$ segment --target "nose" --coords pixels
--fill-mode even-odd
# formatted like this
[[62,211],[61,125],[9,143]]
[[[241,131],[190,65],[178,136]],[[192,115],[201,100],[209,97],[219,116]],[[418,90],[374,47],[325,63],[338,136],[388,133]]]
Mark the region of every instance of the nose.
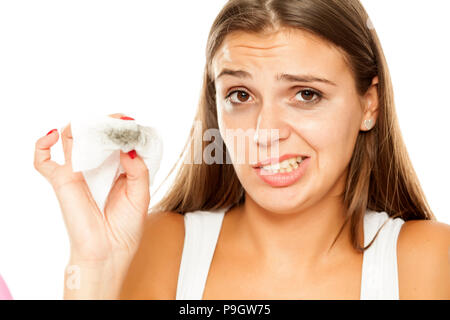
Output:
[[267,148],[272,146],[272,145],[288,138],[290,131],[288,126],[282,118],[281,113],[274,108],[268,107],[263,106],[258,116],[257,120],[255,133],[254,137],[254,141],[258,147],[263,147]]

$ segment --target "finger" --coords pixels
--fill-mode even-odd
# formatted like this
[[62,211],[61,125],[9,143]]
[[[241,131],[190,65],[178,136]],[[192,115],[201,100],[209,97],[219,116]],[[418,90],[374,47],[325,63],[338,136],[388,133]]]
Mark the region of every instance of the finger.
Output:
[[62,131],[61,136],[65,161],[66,164],[71,164],[72,149],[73,143],[73,139],[72,135],[71,126],[69,123]]
[[135,120],[134,118],[127,116],[121,113],[117,113],[115,114],[110,114],[109,116],[113,118],[125,120]]
[[124,114],[120,113],[116,113],[114,114],[110,114],[109,117],[116,118],[116,119],[120,119],[120,118],[125,116]]
[[127,190],[123,187],[126,183],[126,174],[124,173],[122,173],[117,179],[114,183],[110,191],[109,192],[107,199],[106,204],[111,204],[111,200],[109,199],[117,199],[117,196],[122,189]]
[[50,132],[46,136],[42,137],[36,141],[35,148],[34,161],[34,165],[35,169],[48,179],[55,170],[59,165],[55,161],[51,160],[51,147],[57,142],[59,138],[59,134],[56,128]]
[[121,152],[120,157],[120,162],[125,171],[126,175],[126,188],[127,194],[130,200],[136,206],[145,204],[147,208],[139,208],[147,210],[148,206],[150,200],[149,179],[149,172],[147,167],[144,161],[132,151],[131,153],[127,153]]

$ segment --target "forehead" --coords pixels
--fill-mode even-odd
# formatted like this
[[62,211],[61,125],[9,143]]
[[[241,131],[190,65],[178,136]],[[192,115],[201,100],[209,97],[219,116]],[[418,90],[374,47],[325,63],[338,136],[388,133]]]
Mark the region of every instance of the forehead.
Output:
[[212,61],[212,67],[215,78],[223,68],[250,70],[256,69],[263,72],[272,72],[290,71],[295,70],[299,72],[332,76],[337,75],[348,70],[343,51],[330,43],[311,33],[303,30],[291,28],[285,28],[272,33],[258,34],[239,31],[233,32],[227,35],[221,45],[218,49]]

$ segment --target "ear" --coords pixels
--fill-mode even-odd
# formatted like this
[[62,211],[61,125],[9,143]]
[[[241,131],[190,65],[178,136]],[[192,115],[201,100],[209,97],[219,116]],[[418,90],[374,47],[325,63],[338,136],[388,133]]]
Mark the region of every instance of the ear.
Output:
[[[362,104],[364,108],[362,121],[360,126],[360,130],[365,131],[372,129],[375,125],[378,115],[378,106],[379,102],[378,95],[378,76],[375,76],[372,80],[372,82],[369,88],[364,95],[362,99]],[[369,124],[369,129],[366,127],[365,123]]]

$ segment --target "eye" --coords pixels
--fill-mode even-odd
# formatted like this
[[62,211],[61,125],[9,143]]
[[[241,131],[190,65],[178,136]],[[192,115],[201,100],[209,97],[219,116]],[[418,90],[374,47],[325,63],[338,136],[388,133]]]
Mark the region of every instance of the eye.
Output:
[[236,105],[248,102],[248,99],[251,97],[249,93],[243,90],[235,90],[228,94],[226,98],[224,99],[228,102],[230,102],[234,105]]
[[314,103],[318,101],[322,96],[320,93],[314,90],[310,89],[306,89],[299,91],[296,96],[297,97],[299,101],[306,103]]

